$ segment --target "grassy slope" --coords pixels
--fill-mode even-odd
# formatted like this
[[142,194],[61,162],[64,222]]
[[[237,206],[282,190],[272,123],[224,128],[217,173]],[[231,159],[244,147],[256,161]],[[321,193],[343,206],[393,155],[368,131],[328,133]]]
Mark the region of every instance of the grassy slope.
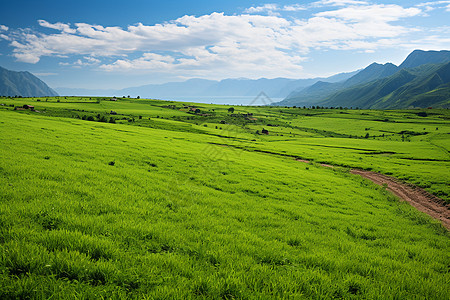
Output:
[[[269,127],[280,131],[279,135],[254,136],[252,126],[224,125],[210,119],[206,127],[198,120],[155,120],[170,130],[59,118],[2,110],[0,114],[0,238],[2,250],[0,291],[2,297],[88,297],[184,298],[207,297],[240,297],[375,298],[426,298],[443,299],[448,296],[449,235],[440,225],[363,179],[347,173],[298,163],[291,158],[251,151],[257,149],[321,159],[325,154],[336,160],[359,155],[353,149],[322,147],[316,145],[363,147],[367,149],[384,149],[387,145],[405,153],[415,141],[383,143],[379,140],[328,138],[314,132],[287,127]],[[409,150],[408,154],[442,158],[449,145],[444,121],[437,119],[431,123],[443,123],[431,142],[417,140],[417,146],[425,147],[429,152]],[[126,107],[131,111],[151,116],[163,110],[168,115],[181,112],[152,106],[146,112],[135,104]],[[379,160],[360,164],[388,163],[387,158],[401,161],[393,156],[372,155]],[[277,121],[297,122],[286,112]],[[137,120],[133,125],[154,126]],[[408,173],[408,168],[399,165],[399,172]],[[214,106],[215,111],[226,111],[226,107]],[[280,115],[268,109],[265,116]],[[446,169],[441,161],[435,170]],[[336,125],[332,130],[345,132]],[[225,147],[214,144],[228,144],[235,147]],[[319,124],[309,126],[318,130]]]
[[[255,120],[230,116],[227,111],[227,106],[196,104],[196,107],[210,116],[203,116],[188,114],[183,103],[149,100],[121,99],[117,102],[105,101],[96,102],[98,98],[71,98],[59,97],[60,103],[56,102],[56,98],[49,98],[47,102],[36,102],[36,99],[3,99],[3,103],[21,105],[25,103],[32,103],[46,115],[53,116],[74,117],[102,115],[109,119],[111,109],[119,114],[113,117],[120,123],[174,131],[203,133],[223,138],[219,143],[240,147],[241,149],[267,151],[287,155],[299,156],[318,162],[334,163],[338,165],[375,170],[387,174],[391,174],[424,188],[447,201],[450,201],[450,187],[448,176],[450,161],[449,147],[439,145],[443,141],[447,141],[450,131],[448,110],[430,110],[427,117],[417,116],[418,110],[400,111],[319,110],[310,110],[287,108],[235,107],[235,114],[252,112]],[[270,136],[255,135],[256,130],[261,131],[264,127],[270,130]],[[170,110],[169,105],[177,106]],[[278,126],[270,128],[269,124]],[[362,138],[369,135],[368,139]]]

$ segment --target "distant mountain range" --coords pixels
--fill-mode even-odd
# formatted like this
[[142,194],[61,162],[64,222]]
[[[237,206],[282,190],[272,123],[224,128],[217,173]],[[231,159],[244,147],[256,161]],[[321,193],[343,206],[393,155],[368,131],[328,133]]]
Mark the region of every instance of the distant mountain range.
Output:
[[285,106],[308,106],[312,105],[327,106],[339,106],[380,109],[393,108],[424,107],[450,107],[450,51],[428,51],[414,50],[399,67],[389,63],[382,65],[375,62],[348,79],[334,83],[321,81],[303,89],[291,93],[282,101],[275,104]]
[[226,79],[219,81],[200,79],[192,79],[181,82],[171,82],[163,84],[152,84],[136,87],[132,87],[119,90],[101,90],[87,89],[57,88],[58,93],[65,96],[103,96],[108,95],[125,96],[129,95],[133,97],[139,96],[143,98],[170,99],[181,97],[191,97],[238,96],[256,96],[263,91],[270,97],[277,98],[285,98],[291,91],[302,89],[315,83],[321,80],[331,82],[337,82],[347,79],[356,74],[356,71],[349,73],[342,73],[326,78],[298,79],[299,80],[283,78],[268,79],[264,78],[254,80],[245,78],[235,79]]
[[[324,106],[329,107],[336,106],[380,109],[395,108],[434,107],[450,108],[450,51],[429,51],[415,50],[398,66],[391,63],[382,64],[374,63],[363,69],[354,72],[338,74],[327,78],[295,79],[280,78],[272,79],[226,79],[219,81],[200,79],[192,79],[182,82],[173,82],[162,84],[152,84],[118,90],[96,90],[61,88],[56,89],[60,95],[69,96],[128,96],[146,98],[166,99],[171,100],[186,97],[239,97],[256,96],[262,91],[272,98],[285,98],[274,105],[283,106]],[[0,67],[0,96],[17,96],[30,97],[57,96],[58,94],[39,79],[30,73],[10,71]]]
[[0,96],[13,96],[32,97],[55,96],[59,96],[56,92],[45,84],[45,83],[35,76],[28,72],[17,72],[8,70],[0,67]]

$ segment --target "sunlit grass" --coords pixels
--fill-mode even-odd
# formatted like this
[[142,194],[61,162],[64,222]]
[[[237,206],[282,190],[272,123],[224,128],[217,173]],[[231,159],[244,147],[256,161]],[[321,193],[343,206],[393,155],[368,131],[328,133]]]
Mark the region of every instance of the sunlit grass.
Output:
[[[429,180],[430,188],[445,192],[447,162],[411,161],[410,165],[399,165],[403,156],[445,159],[445,153],[428,143],[334,138],[318,135],[283,141],[281,136],[260,136],[238,124],[202,123],[200,118],[192,120],[156,119],[154,127],[138,120],[133,124],[114,124],[53,117],[43,114],[0,110],[0,243],[2,256],[0,262],[0,298],[180,298],[329,298],[408,299],[413,298],[446,299],[449,294],[449,234],[439,223],[367,181],[342,169],[331,169],[295,161],[290,155],[357,167],[367,167],[396,174],[417,174],[410,180]],[[391,151],[398,153],[385,156],[378,154],[361,154],[365,149]],[[446,149],[445,135],[436,136],[435,142]],[[254,150],[275,152],[286,156],[258,152]]]

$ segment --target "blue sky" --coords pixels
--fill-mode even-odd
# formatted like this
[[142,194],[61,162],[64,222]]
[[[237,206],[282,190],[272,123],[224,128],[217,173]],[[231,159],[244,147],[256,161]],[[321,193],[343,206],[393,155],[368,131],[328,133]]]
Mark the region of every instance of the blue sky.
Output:
[[0,3],[0,66],[14,70],[28,70],[55,88],[59,87],[111,89],[195,78],[215,79],[234,78],[274,78],[278,77],[305,78],[330,75],[362,68],[373,62],[399,64],[413,49],[434,50],[449,50],[450,44],[450,1],[383,1],[349,0],[283,1],[126,1],[26,1],[16,0]]

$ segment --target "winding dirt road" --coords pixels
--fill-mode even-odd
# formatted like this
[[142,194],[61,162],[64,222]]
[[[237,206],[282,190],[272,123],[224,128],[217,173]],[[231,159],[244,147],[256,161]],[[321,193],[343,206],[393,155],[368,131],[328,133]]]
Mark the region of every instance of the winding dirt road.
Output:
[[[402,182],[395,178],[374,172],[356,169],[352,169],[349,173],[359,175],[370,180],[376,184],[381,186],[385,185],[387,190],[388,190],[401,199],[409,202],[412,206],[436,219],[440,220],[445,228],[450,229],[450,205],[443,200],[433,195],[422,189]],[[320,164],[324,167],[334,168],[333,166],[325,164]],[[310,162],[306,160],[296,159],[301,162],[308,163]]]

